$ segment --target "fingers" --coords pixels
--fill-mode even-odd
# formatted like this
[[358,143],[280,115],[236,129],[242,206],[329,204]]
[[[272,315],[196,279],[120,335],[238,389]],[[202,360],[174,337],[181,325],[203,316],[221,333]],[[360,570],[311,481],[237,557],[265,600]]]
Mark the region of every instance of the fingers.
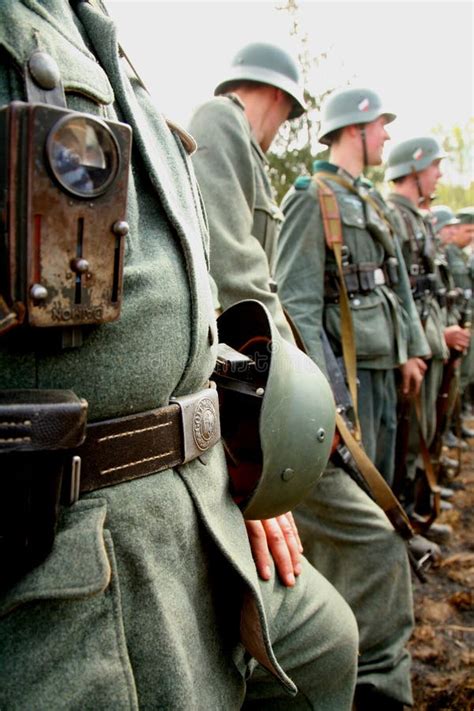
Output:
[[297,528],[292,514],[288,513],[277,517],[260,521],[246,520],[245,523],[253,556],[259,576],[265,580],[269,580],[271,576],[271,559],[281,580],[289,588],[295,585],[295,577],[301,573],[300,555],[303,549]]
[[294,526],[286,515],[282,515],[278,517],[261,521],[267,536],[267,543],[278,574],[282,582],[291,588],[295,583],[295,576],[299,575],[301,571],[300,558],[300,545],[299,536],[295,535]]
[[428,363],[424,360],[420,358],[416,358],[414,359],[421,373],[424,374],[426,371],[428,367]]
[[263,579],[268,581],[271,577],[271,569],[270,565],[271,557],[267,542],[267,536],[265,530],[261,521],[255,520],[245,520],[245,524],[254,561],[259,575]]
[[288,512],[286,515],[289,520],[298,543],[299,548],[299,552],[302,553],[303,551],[303,546],[300,538],[298,529],[292,513],[293,512]]
[[410,380],[411,382],[410,372],[408,368],[402,368],[402,391],[403,395],[408,395],[408,394],[410,390]]
[[421,358],[411,358],[401,367],[402,375],[402,393],[405,395],[417,395],[420,390],[422,381],[428,365]]

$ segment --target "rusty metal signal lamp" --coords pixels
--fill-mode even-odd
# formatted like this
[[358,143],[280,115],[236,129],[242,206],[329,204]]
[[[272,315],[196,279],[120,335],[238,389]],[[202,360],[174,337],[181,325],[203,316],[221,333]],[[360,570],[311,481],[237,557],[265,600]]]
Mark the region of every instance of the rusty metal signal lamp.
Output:
[[129,228],[125,220],[132,131],[127,125],[45,104],[14,102],[0,110],[0,333],[22,324],[31,327],[72,327],[110,322],[119,318],[122,299],[124,242]]

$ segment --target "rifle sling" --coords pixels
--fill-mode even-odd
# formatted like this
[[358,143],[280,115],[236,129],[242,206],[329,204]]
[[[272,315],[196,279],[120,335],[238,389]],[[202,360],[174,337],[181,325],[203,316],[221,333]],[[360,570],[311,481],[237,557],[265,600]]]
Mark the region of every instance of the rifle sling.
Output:
[[318,192],[326,243],[334,253],[337,266],[340,285],[341,336],[343,356],[348,382],[349,390],[353,401],[355,423],[354,428],[354,436],[357,441],[361,440],[360,424],[358,413],[357,372],[357,366],[355,344],[355,337],[349,301],[342,266],[342,256],[343,234],[341,220],[337,200],[332,190],[317,176],[313,177],[319,188]]
[[418,527],[422,531],[427,530],[431,524],[440,515],[440,488],[434,471],[430,453],[423,434],[422,427],[422,406],[420,394],[415,397],[415,411],[418,424],[420,449],[424,466],[424,472],[426,483],[431,494],[431,512],[425,517],[419,516],[420,521]]
[[414,533],[407,515],[403,508],[380,473],[359,444],[352,435],[349,429],[340,413],[336,413],[336,425],[340,435],[350,452],[367,484],[372,492],[377,503],[383,510],[395,529],[404,539],[408,539],[412,537]]
[[[352,434],[340,413],[336,411],[336,427],[339,434],[354,460],[362,477],[368,486],[376,502],[384,512],[396,531],[407,541],[415,534],[407,515],[400,503],[373,463],[366,454],[361,445]],[[304,352],[308,352],[299,330],[288,312],[284,309],[285,316],[289,324],[297,346]]]
[[[318,179],[327,179],[337,183],[351,192],[364,202],[371,206],[386,226],[393,237],[393,227],[381,207],[370,195],[366,193],[362,194],[351,182],[340,175],[323,171],[319,171],[312,176],[320,185]],[[378,239],[385,251],[389,253],[390,256],[396,256],[394,249],[390,250],[388,245],[384,242]],[[373,236],[377,239],[376,235]]]

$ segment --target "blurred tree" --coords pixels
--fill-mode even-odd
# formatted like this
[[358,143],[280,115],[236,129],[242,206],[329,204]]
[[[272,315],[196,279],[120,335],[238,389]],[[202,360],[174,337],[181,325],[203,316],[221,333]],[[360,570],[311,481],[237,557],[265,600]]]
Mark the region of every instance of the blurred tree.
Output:
[[[288,12],[290,20],[290,34],[295,40],[298,46],[297,57],[300,67],[308,111],[301,117],[284,125],[276,138],[268,155],[270,165],[269,175],[279,203],[299,175],[311,173],[313,162],[316,156],[322,159],[327,158],[328,152],[316,141],[319,125],[318,115],[321,103],[325,96],[337,87],[332,87],[318,95],[313,94],[309,88],[311,74],[315,68],[320,66],[328,57],[328,52],[323,52],[316,56],[311,53],[309,37],[301,25],[298,0],[286,0],[275,6],[278,11]],[[448,128],[438,124],[431,132],[439,138],[448,154],[448,158],[443,163],[444,177],[438,187],[436,202],[440,204],[447,204],[454,210],[474,203],[473,159],[474,153],[474,117],[465,127],[455,126]],[[376,166],[366,169],[366,176],[384,193],[389,192],[389,186],[384,183],[385,166]],[[354,77],[347,77],[346,83],[350,84]]]
[[294,0],[288,0],[283,4],[277,5],[276,10],[289,12],[291,24],[290,35],[294,37],[298,46],[297,58],[299,63],[303,83],[305,100],[309,110],[301,117],[284,125],[273,143],[271,151],[268,156],[270,165],[269,175],[279,203],[299,174],[310,174],[314,158],[318,150],[317,134],[319,123],[316,117],[322,100],[329,91],[317,96],[311,93],[308,87],[309,83],[309,77],[313,69],[327,58],[327,53],[321,53],[316,56],[312,56],[309,44],[309,37],[301,28],[298,3]]
[[473,178],[474,156],[474,118],[471,118],[465,126],[455,125],[449,128],[439,124],[433,128],[432,133],[438,137],[448,155],[442,164],[443,177],[437,187],[435,204],[447,204],[455,211],[463,207],[474,205],[474,183]]

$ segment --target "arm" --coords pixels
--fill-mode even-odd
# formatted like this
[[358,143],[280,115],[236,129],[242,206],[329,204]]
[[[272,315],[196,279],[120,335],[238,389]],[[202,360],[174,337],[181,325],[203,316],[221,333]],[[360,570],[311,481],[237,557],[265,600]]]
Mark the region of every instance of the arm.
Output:
[[282,206],[285,217],[279,239],[276,269],[276,275],[281,300],[298,327],[309,354],[326,375],[326,368],[320,337],[322,326],[324,303],[324,279],[326,246],[319,204],[312,185],[305,190],[292,190],[286,197]]
[[399,264],[398,275],[399,273],[399,284],[393,287],[408,317],[408,341],[407,350],[409,359],[417,359],[430,357],[430,350],[418,312],[413,298],[405,261],[400,244],[408,241],[408,237],[403,238],[404,225],[396,213],[392,211],[393,219],[392,223],[396,228],[394,236],[394,244],[396,256]]
[[257,299],[267,306],[282,336],[289,341],[293,340],[277,295],[270,291],[271,277],[267,257],[261,244],[252,233],[256,189],[254,175],[254,161],[250,130],[243,111],[229,100],[215,99],[201,107],[192,118],[190,130],[198,143],[198,150],[192,159],[202,194],[209,222],[211,273],[217,285],[222,310],[243,299]]

